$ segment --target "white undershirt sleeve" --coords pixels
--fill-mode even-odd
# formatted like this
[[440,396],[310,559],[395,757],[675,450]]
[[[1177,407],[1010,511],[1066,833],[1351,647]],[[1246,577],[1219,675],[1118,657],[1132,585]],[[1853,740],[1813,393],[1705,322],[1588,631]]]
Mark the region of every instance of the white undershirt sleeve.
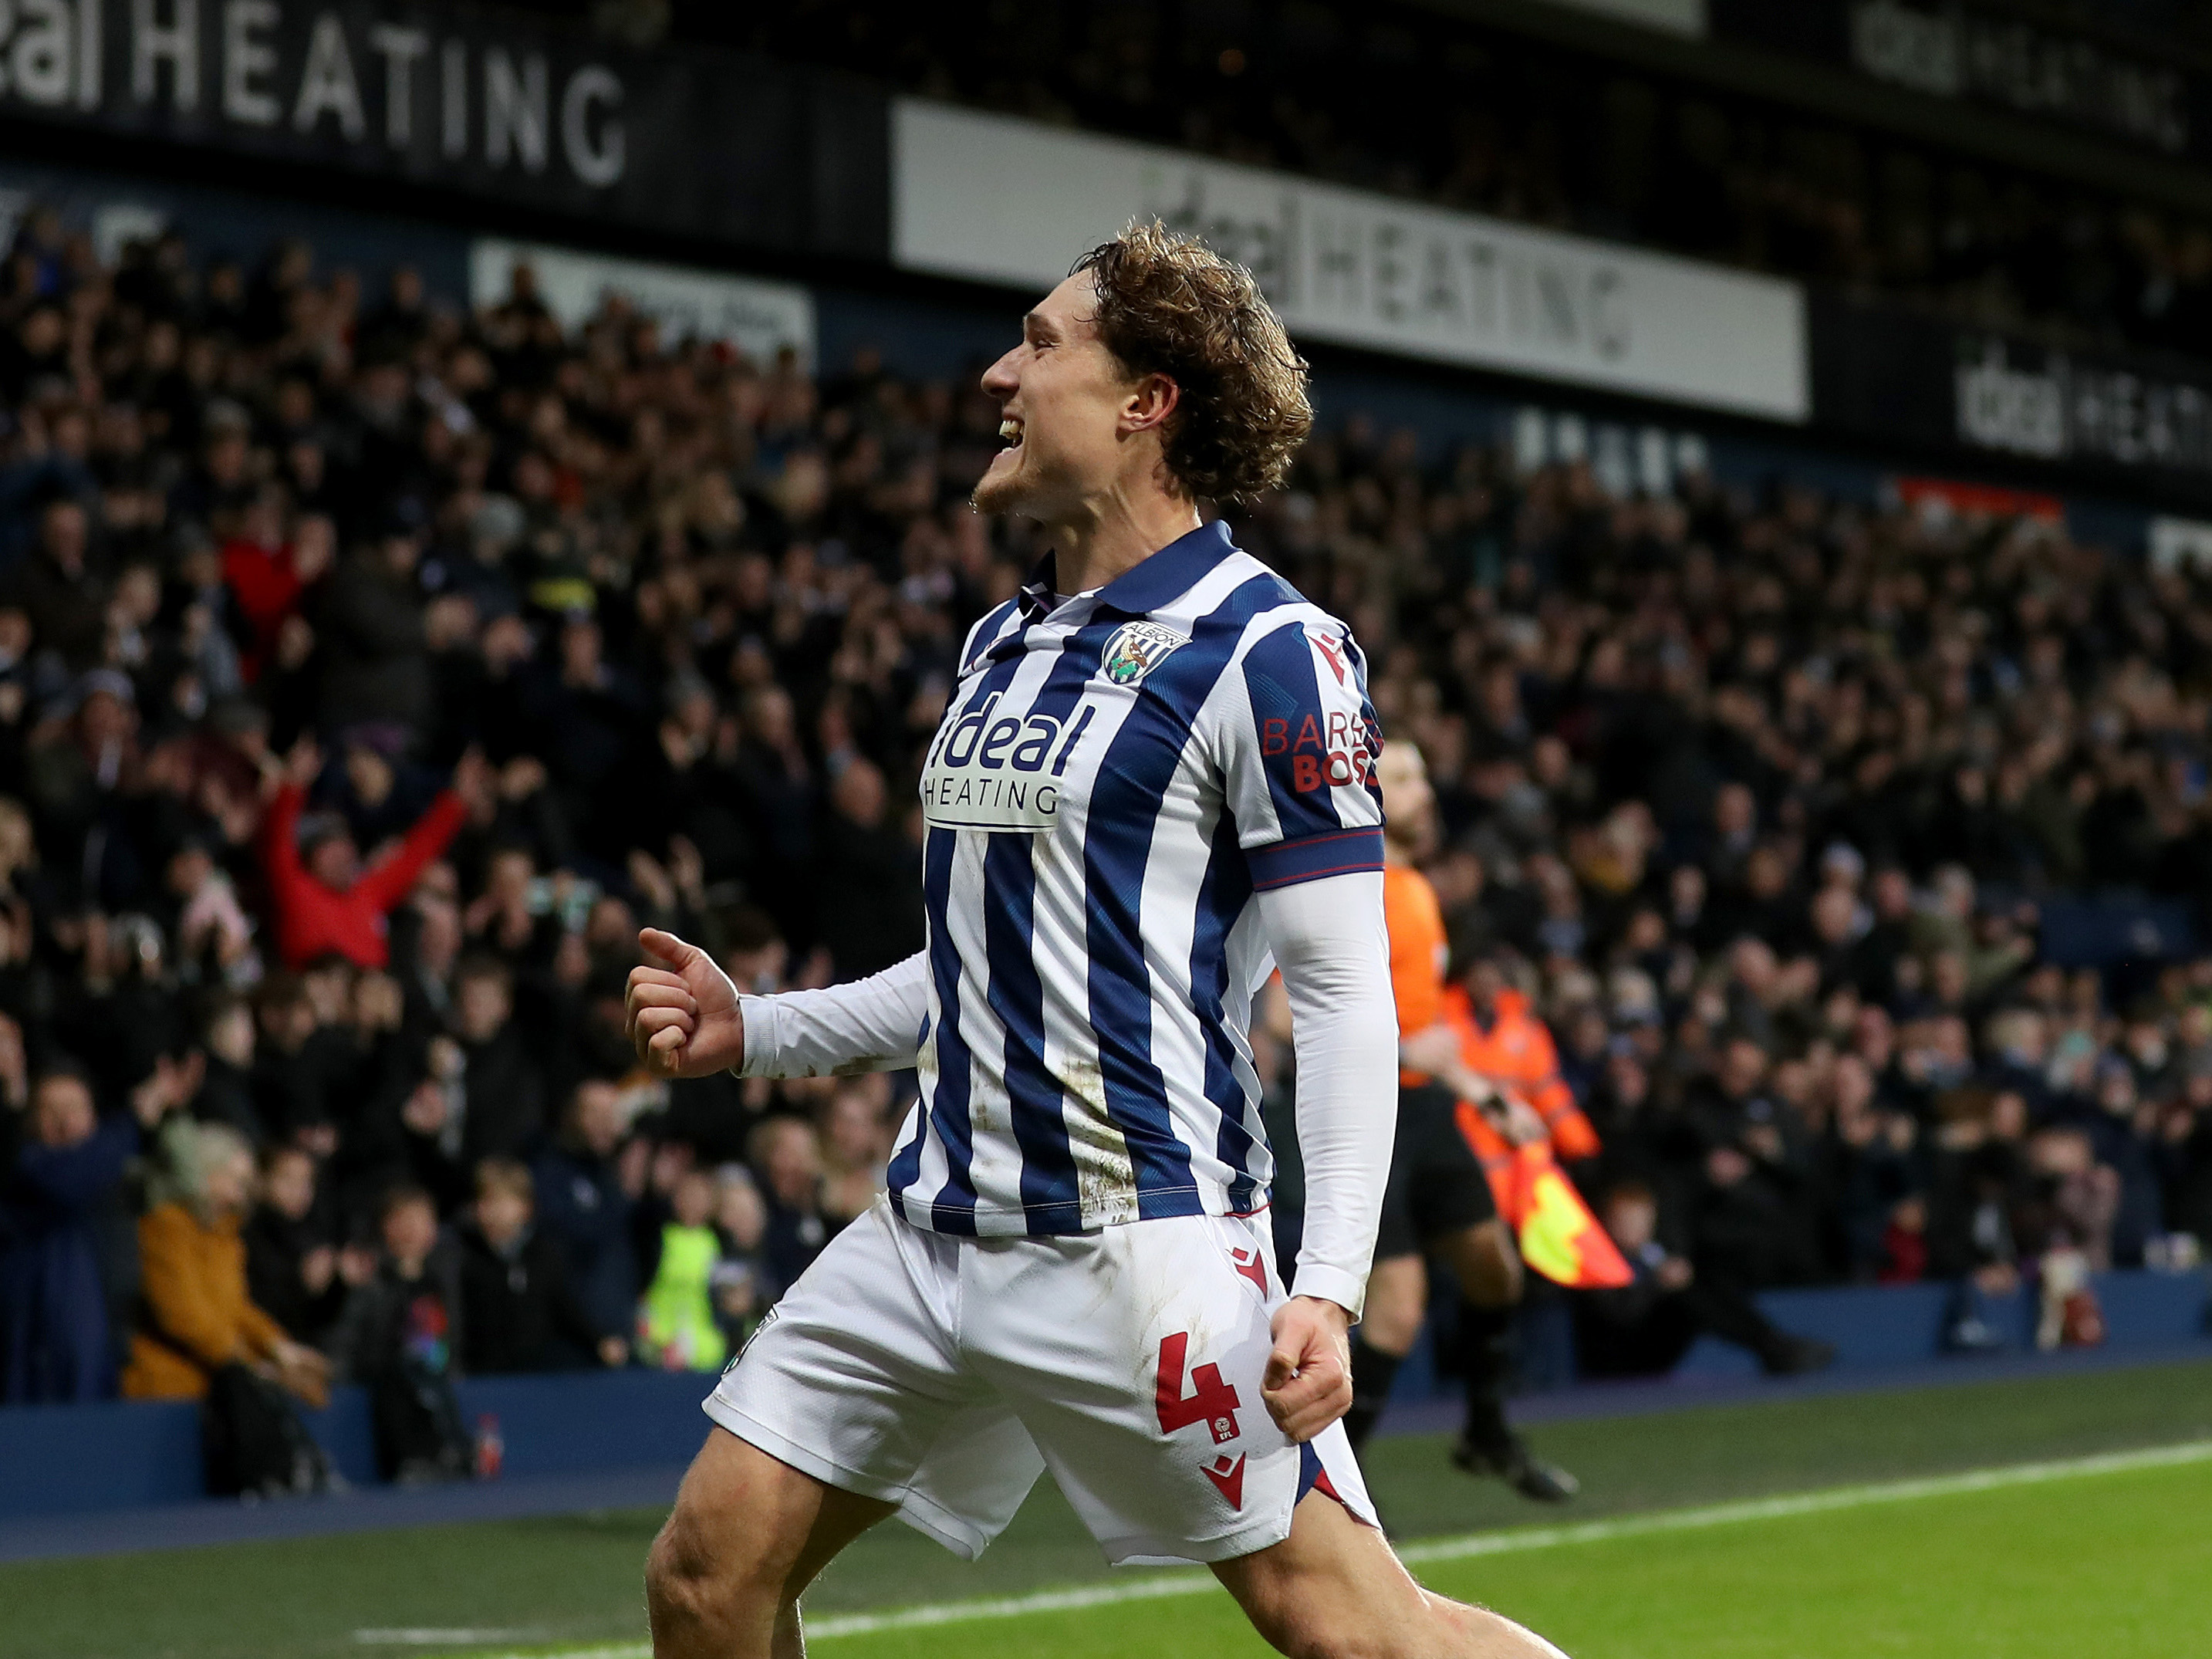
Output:
[[740,1077],[809,1077],[903,1069],[915,1065],[922,1022],[927,1009],[928,967],[924,952],[920,952],[869,978],[819,989],[739,998],[744,1038]]
[[1291,1016],[1297,1078],[1296,1121],[1305,1172],[1307,1208],[1292,1293],[1335,1301],[1357,1318],[1362,1310],[1396,1126],[1397,1028],[1379,871],[1341,873],[1260,892],[1261,922],[1282,975]]

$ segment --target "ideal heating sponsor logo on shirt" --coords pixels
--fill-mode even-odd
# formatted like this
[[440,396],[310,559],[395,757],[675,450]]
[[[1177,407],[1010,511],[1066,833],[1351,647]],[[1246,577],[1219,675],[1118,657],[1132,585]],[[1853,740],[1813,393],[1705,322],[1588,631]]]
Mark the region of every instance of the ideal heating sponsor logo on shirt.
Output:
[[1062,778],[1095,709],[1085,706],[1074,713],[1072,726],[1046,713],[1000,713],[1003,694],[994,693],[950,724],[926,766],[921,786],[925,821],[933,826],[1034,832],[1053,828],[1060,807]]

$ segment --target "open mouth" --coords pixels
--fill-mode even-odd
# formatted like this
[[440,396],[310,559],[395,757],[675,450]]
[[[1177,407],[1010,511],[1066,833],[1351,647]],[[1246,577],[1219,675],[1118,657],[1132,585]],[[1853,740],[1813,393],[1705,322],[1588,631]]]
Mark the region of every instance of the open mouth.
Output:
[[1022,445],[1024,427],[1022,421],[1017,417],[1007,416],[1002,419],[998,433],[1008,449],[1018,448]]

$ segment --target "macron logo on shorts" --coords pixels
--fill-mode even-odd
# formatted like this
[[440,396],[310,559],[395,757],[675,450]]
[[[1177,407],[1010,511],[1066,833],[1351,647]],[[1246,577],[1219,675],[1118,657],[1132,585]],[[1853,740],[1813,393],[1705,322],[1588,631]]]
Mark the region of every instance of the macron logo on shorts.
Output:
[[1237,1273],[1255,1285],[1264,1298],[1268,1293],[1267,1274],[1264,1262],[1256,1249],[1233,1247],[1229,1253]]
[[1241,1509],[1243,1484],[1246,1462],[1246,1455],[1239,1453],[1232,1462],[1225,1454],[1218,1456],[1213,1463],[1202,1467],[1202,1471],[1233,1508]]

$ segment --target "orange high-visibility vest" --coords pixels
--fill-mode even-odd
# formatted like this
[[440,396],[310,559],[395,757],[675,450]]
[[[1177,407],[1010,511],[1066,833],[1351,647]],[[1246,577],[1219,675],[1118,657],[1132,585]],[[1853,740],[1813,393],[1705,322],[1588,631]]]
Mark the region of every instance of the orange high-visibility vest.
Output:
[[1444,994],[1444,1014],[1459,1035],[1462,1054],[1470,1069],[1529,1103],[1544,1122],[1558,1157],[1571,1162],[1594,1156],[1601,1149],[1599,1137],[1559,1075],[1556,1049],[1546,1024],[1529,1010],[1526,998],[1516,991],[1501,991],[1497,1000],[1494,1019],[1486,1032],[1477,1021],[1470,998],[1456,985]]
[[1461,1101],[1455,1121],[1485,1170],[1502,1218],[1514,1229],[1528,1264],[1559,1283],[1576,1287],[1617,1286],[1632,1281],[1632,1273],[1556,1161],[1591,1157],[1601,1149],[1598,1136],[1559,1074],[1556,1050],[1547,1030],[1517,992],[1501,992],[1489,1030],[1480,1027],[1466,992],[1455,986],[1444,994],[1445,1015],[1459,1035],[1462,1054],[1469,1068],[1532,1107],[1548,1131],[1549,1139],[1516,1148],[1475,1103]]

